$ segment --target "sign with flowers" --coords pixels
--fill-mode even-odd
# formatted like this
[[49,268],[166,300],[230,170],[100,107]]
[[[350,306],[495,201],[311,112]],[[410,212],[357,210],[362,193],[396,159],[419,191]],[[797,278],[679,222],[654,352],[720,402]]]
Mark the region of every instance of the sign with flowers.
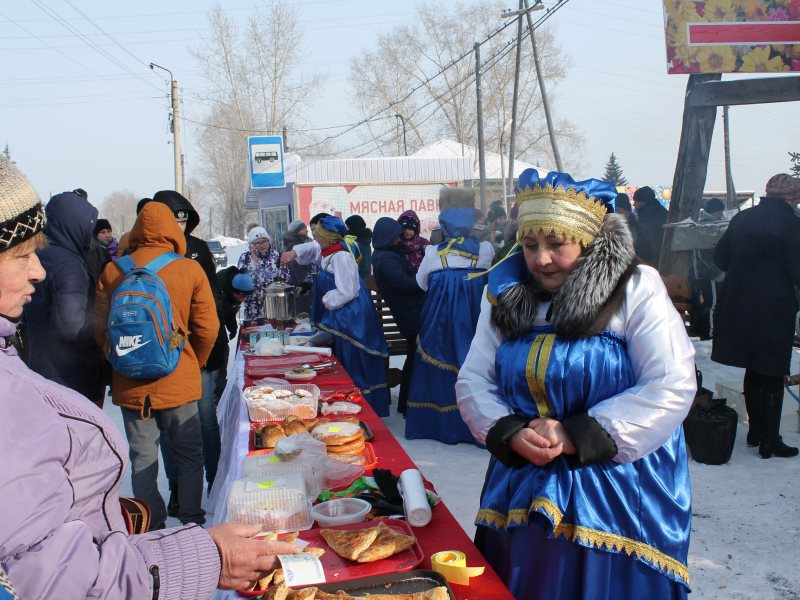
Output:
[[777,72],[800,71],[800,0],[664,0],[668,73],[694,73]]

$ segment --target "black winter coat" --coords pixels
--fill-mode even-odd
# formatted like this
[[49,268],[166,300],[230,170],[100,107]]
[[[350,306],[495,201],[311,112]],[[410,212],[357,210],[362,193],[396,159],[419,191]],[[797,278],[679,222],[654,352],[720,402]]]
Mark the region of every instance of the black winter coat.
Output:
[[795,317],[798,307],[794,288],[800,285],[800,220],[789,205],[781,199],[764,197],[759,205],[735,215],[715,248],[714,261],[726,273],[715,311],[715,333],[711,358],[716,362],[737,367],[745,368],[764,375],[781,377],[787,374],[790,366]]
[[402,254],[403,247],[393,243],[402,232],[402,228],[398,222],[387,217],[382,217],[375,225],[372,241],[374,248],[372,255],[372,267],[379,293],[385,299],[402,335],[413,344],[419,330],[422,307],[425,301],[426,294],[417,284],[414,272]]
[[[636,209],[637,234],[641,236],[649,236],[652,240],[654,247],[654,262],[650,263],[657,267],[661,255],[663,238],[664,233],[663,226],[667,223],[668,212],[658,201],[646,203],[643,207]],[[644,257],[640,257],[644,262],[650,262]]]
[[220,324],[218,335],[206,364],[206,370],[212,371],[222,368],[227,368],[227,363],[229,352],[229,340],[234,338],[238,332],[237,314],[241,306],[232,295],[232,278],[241,271],[235,266],[231,266],[217,273],[213,288],[218,317]]
[[37,285],[31,302],[25,309],[28,337],[28,359],[30,368],[49,379],[62,384],[94,400],[98,400],[104,384],[104,357],[94,338],[93,318],[96,281],[92,279],[87,269],[86,260],[98,211],[81,196],[67,191],[50,199],[46,208],[48,221],[45,230],[50,244],[37,253],[47,274],[45,280]]

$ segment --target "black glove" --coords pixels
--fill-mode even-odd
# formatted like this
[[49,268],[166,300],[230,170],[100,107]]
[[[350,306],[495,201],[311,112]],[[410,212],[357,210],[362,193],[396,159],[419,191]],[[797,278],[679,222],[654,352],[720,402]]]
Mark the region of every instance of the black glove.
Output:
[[402,506],[403,502],[402,498],[398,490],[398,484],[399,478],[386,469],[373,469],[373,477],[385,499],[388,503]]
[[300,295],[307,295],[311,290],[313,286],[313,282],[304,282],[299,285],[300,291]]
[[380,493],[374,492],[363,492],[355,497],[368,501],[372,507],[372,511],[377,516],[403,515],[404,509],[402,502],[398,503],[389,503]]

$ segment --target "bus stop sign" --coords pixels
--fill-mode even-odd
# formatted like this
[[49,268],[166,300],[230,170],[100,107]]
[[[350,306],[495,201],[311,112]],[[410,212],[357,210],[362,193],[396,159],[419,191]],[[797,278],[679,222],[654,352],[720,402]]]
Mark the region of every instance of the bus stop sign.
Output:
[[250,168],[251,188],[255,189],[262,188],[285,188],[285,181],[283,147],[282,136],[248,137],[249,162]]

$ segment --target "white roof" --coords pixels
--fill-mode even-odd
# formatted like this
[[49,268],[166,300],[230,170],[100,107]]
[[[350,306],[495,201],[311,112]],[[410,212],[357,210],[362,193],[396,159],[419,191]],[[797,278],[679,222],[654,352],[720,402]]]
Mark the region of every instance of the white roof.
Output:
[[[472,177],[466,178],[476,180],[480,178],[477,147],[472,146],[447,139],[442,139],[419,150],[412,155],[416,157],[464,157],[469,159],[472,165]],[[501,180],[503,176],[507,177],[508,157],[493,152],[485,151],[486,179]],[[545,173],[550,170],[515,158],[514,166],[515,178],[527,168],[534,168],[541,173]]]
[[446,156],[414,156],[300,161],[296,159],[292,161],[287,160],[286,169],[286,180],[297,185],[310,184],[409,183],[436,182],[461,182],[471,178],[471,161],[465,157],[450,155]]

